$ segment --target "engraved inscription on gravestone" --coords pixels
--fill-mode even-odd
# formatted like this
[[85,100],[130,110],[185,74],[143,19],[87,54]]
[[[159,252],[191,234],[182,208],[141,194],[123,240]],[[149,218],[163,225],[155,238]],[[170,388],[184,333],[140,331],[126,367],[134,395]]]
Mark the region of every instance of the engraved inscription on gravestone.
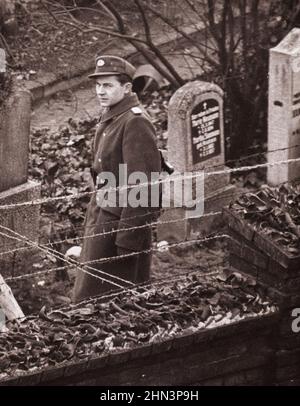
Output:
[[192,148],[192,157],[194,165],[201,162],[218,155],[221,153],[220,124],[220,107],[218,101],[215,99],[211,98],[201,102],[192,110],[191,117],[191,126]]

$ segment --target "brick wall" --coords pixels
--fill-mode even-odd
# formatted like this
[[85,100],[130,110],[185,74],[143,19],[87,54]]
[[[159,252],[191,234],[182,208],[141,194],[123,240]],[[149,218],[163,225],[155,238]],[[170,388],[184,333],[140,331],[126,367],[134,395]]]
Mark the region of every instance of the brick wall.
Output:
[[274,331],[275,335],[275,354],[274,352],[276,375],[274,384],[283,385],[296,385],[300,383],[300,333],[292,332],[292,324],[294,319],[292,312],[294,308],[300,308],[300,257],[290,255],[278,247],[268,238],[255,230],[245,221],[237,216],[233,211],[226,209],[224,215],[228,225],[228,231],[231,237],[228,243],[228,247],[230,254],[230,265],[238,271],[253,276],[262,285],[268,287],[269,295],[278,303],[279,309],[278,322],[277,327]]

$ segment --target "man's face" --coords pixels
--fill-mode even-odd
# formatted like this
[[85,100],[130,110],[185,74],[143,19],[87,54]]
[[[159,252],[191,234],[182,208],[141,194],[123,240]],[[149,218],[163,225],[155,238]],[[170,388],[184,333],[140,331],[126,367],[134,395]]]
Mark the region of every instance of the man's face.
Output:
[[130,89],[130,84],[128,83],[121,85],[118,80],[116,76],[112,75],[113,76],[105,76],[97,78],[96,83],[96,93],[102,107],[111,107],[119,102],[129,93]]

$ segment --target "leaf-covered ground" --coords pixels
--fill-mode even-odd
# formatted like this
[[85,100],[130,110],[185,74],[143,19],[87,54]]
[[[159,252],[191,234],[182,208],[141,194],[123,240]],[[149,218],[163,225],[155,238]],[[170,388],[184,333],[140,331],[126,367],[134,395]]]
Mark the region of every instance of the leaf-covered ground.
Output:
[[247,193],[240,197],[231,207],[235,210],[257,230],[264,234],[289,253],[293,255],[300,255],[300,185],[290,185],[284,184],[277,188],[272,188],[265,185],[261,187],[259,191],[251,193]]
[[276,311],[276,307],[267,298],[263,289],[256,286],[254,282],[243,277],[237,273],[226,274],[225,272],[217,275],[204,276],[198,273],[185,275],[154,284],[150,287],[140,287],[128,292],[114,295],[106,302],[91,300],[88,304],[76,306],[74,310],[67,307],[63,310],[48,311],[44,306],[38,316],[18,324],[10,325],[10,332],[0,334],[0,378],[19,375],[27,371],[35,371],[40,368],[58,365],[66,361],[74,361],[108,353],[116,350],[133,348],[148,343],[160,342],[183,333],[193,333],[206,328],[214,328],[247,318],[260,316]]

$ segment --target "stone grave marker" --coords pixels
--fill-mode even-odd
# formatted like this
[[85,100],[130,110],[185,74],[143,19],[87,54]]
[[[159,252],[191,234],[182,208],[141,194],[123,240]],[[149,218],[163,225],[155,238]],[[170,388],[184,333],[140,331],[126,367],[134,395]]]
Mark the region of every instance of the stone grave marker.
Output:
[[[294,28],[278,45],[270,50],[269,79],[269,96],[268,119],[268,162],[272,163],[300,157],[300,28]],[[270,185],[275,186],[281,183],[295,180],[300,178],[300,162],[278,165],[268,167],[268,171],[267,178]]]
[[[40,184],[28,180],[29,135],[30,129],[31,99],[31,94],[27,91],[18,87],[14,87],[13,90],[7,98],[0,106],[0,225],[9,228],[35,242],[38,240],[39,220],[39,205],[34,205],[18,206],[7,209],[1,209],[1,206],[18,204],[24,202],[35,200],[40,197]],[[27,250],[9,254],[5,254],[6,251],[12,250],[23,245],[15,240],[4,236],[0,234],[0,273],[4,276],[10,276],[27,271],[26,266],[26,261],[30,258],[32,251]],[[0,232],[7,234],[10,233],[0,227]]]
[[29,92],[25,90],[19,90],[11,95],[7,100],[4,108],[0,110],[0,171],[1,175],[0,180],[0,193],[11,188],[27,182],[28,170],[29,135],[30,130],[31,96]]
[[[194,81],[186,84],[175,92],[170,101],[168,111],[168,159],[178,173],[203,172],[203,186],[202,201],[204,214],[220,210],[229,203],[233,196],[235,189],[230,183],[230,175],[225,173],[213,175],[209,175],[209,172],[225,170],[225,155],[223,105],[223,92],[221,88],[214,84],[201,81]],[[187,239],[193,234],[205,233],[210,232],[220,219],[219,215],[203,218],[194,216],[193,212],[185,207],[166,209],[161,217],[162,221],[184,218],[186,221],[157,226],[159,240],[176,241]],[[195,195],[195,187],[193,183],[193,199],[200,197]]]

